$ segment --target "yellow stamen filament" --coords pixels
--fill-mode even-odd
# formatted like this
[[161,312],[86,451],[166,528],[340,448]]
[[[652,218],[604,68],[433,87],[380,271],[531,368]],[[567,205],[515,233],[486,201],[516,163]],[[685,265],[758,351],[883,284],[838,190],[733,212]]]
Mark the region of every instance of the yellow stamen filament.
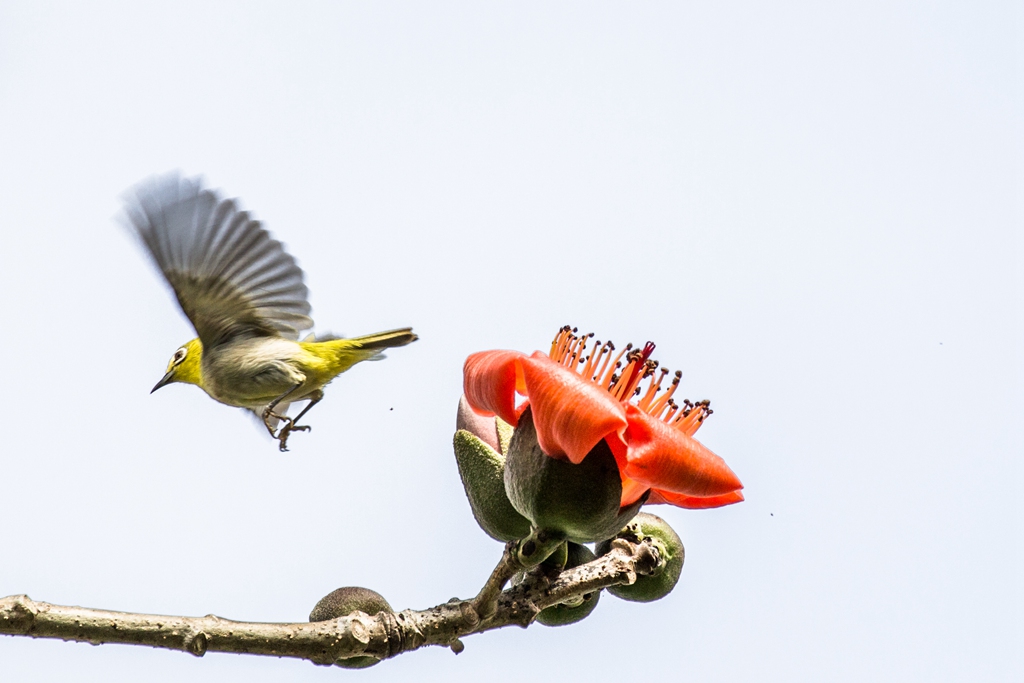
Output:
[[620,368],[621,364],[620,360],[624,354],[632,349],[632,344],[627,344],[627,345],[610,364],[607,371],[602,378],[598,380],[598,384],[611,390],[614,377],[615,370]]
[[613,397],[621,401],[626,394],[625,389],[629,378],[631,378],[634,362],[630,361],[619,375],[613,378],[613,383],[609,390]]
[[656,381],[652,373],[647,390],[644,396],[636,405],[643,410],[648,410],[654,397],[660,389],[663,380],[669,371],[663,368]]
[[605,352],[605,347],[599,340],[595,342],[595,348],[587,359],[585,364],[580,374],[585,378],[589,379],[593,379],[592,374],[593,369],[597,362]]
[[[642,360],[638,350],[638,355],[626,368],[622,373],[622,377],[626,380],[622,384],[622,388],[614,394],[619,400],[627,400],[639,392],[637,387],[640,382],[651,370],[647,363]],[[636,364],[644,362],[644,367],[642,371],[637,371]]]
[[586,345],[586,335],[575,337],[568,351],[567,359],[565,364],[570,369],[575,370],[581,356]]
[[710,402],[706,400],[694,405],[686,402],[687,409],[683,411],[682,416],[672,425],[676,428],[689,435],[693,434],[704,420],[708,416],[713,412],[710,408]]
[[551,357],[557,362],[562,362],[565,356],[566,348],[571,341],[572,337],[572,329],[568,326],[564,326],[556,339],[557,345]]
[[548,354],[551,359],[557,361],[558,360],[557,351],[559,345],[565,332],[566,328],[562,327],[558,332],[552,342],[551,347]]
[[601,366],[590,379],[598,384],[606,387],[608,383],[602,383],[601,378],[605,373],[606,368],[608,367],[612,360],[612,352],[616,349],[613,343],[609,341],[602,349],[602,354],[604,357],[604,361]]
[[670,402],[681,381],[681,371],[676,371],[674,378],[668,390],[652,404],[649,412],[653,413],[660,410],[661,407]]

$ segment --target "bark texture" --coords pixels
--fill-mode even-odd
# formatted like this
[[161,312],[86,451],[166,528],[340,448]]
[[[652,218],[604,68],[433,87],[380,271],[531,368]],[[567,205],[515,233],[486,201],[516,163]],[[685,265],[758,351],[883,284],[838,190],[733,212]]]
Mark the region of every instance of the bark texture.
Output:
[[330,665],[354,657],[373,657],[382,660],[429,645],[445,646],[457,653],[463,650],[462,637],[511,625],[527,627],[542,609],[615,585],[634,583],[638,575],[652,574],[663,562],[655,547],[618,538],[609,553],[587,564],[547,576],[541,568],[527,572],[523,581],[508,589],[501,590],[519,569],[513,543],[509,546],[479,595],[471,601],[456,599],[423,611],[383,612],[372,617],[360,611],[328,621],[308,623],[263,623],[234,621],[215,616],[187,617],[140,614],[57,605],[34,601],[22,594],[0,599],[0,634],[103,644],[108,643],[142,645],[185,652],[201,657],[208,651],[306,659],[319,665]]

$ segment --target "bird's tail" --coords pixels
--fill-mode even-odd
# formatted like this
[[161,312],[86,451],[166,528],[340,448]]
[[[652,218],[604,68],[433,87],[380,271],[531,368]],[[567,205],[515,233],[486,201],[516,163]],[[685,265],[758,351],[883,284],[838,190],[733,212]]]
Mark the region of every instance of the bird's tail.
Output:
[[324,362],[321,372],[325,373],[326,381],[347,370],[359,361],[383,359],[382,352],[388,348],[403,346],[419,339],[410,328],[403,328],[360,337],[346,339],[329,337],[314,341],[299,342],[304,349]]
[[370,350],[376,349],[381,350],[388,348],[404,346],[417,340],[418,336],[412,332],[412,328],[402,328],[350,339],[348,341],[355,343],[360,348]]

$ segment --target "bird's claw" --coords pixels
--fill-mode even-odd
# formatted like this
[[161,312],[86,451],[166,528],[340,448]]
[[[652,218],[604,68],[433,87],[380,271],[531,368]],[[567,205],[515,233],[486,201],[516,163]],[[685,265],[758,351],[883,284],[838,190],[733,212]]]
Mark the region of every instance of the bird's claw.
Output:
[[284,419],[285,423],[281,428],[275,437],[279,442],[279,452],[288,452],[286,445],[288,437],[292,432],[301,431],[309,432],[312,428],[308,425],[295,425],[293,420],[286,417]]

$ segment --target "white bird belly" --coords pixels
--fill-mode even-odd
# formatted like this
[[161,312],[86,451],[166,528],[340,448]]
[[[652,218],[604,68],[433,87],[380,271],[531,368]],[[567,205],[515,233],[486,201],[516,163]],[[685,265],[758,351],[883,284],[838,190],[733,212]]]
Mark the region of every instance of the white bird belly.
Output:
[[[259,409],[306,382],[306,376],[300,369],[300,361],[305,353],[297,342],[285,339],[264,337],[237,341],[215,349],[212,353],[203,355],[202,366],[204,388],[212,398],[229,405],[253,409]],[[299,390],[288,397],[289,401],[300,400],[307,392],[300,386]]]

